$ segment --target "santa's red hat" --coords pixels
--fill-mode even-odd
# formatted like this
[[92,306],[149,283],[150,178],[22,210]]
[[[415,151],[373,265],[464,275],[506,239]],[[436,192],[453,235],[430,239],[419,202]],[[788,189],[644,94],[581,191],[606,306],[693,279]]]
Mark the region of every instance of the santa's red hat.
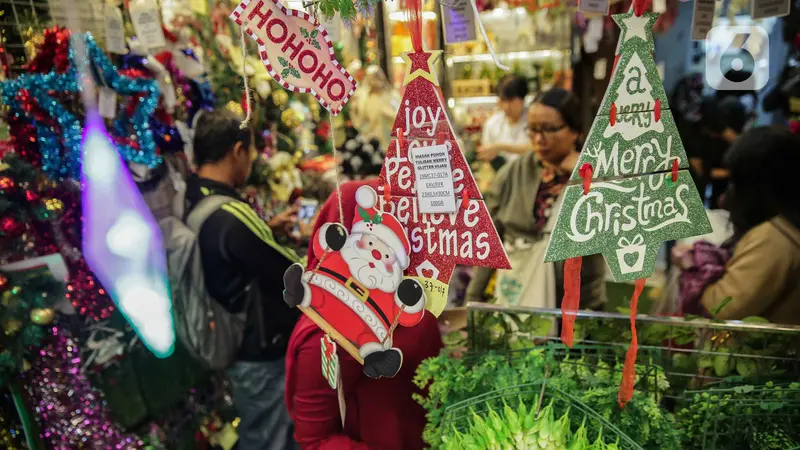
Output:
[[379,239],[393,250],[402,269],[406,269],[409,265],[410,245],[404,226],[393,216],[374,209],[378,199],[377,193],[369,186],[364,185],[359,188],[356,193],[357,208],[351,231],[352,234],[365,234],[373,236]]

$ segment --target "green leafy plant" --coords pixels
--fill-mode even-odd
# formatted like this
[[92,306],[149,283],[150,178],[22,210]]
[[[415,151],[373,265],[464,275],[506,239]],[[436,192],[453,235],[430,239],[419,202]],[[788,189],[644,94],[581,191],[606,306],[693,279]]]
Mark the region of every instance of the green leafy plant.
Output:
[[[445,354],[425,361],[420,365],[414,381],[420,388],[427,389],[426,395],[415,395],[415,399],[426,409],[428,422],[423,435],[424,440],[433,447],[440,445],[445,417],[445,409],[460,402],[485,394],[535,382],[547,378],[547,384],[575,397],[607,420],[619,426],[620,430],[644,448],[661,450],[678,448],[679,437],[674,428],[674,418],[659,406],[653,394],[636,391],[633,398],[623,410],[617,404],[617,393],[621,377],[621,364],[593,360],[590,356],[578,358],[555,358],[553,352],[560,345],[544,347],[508,354],[489,353],[481,355],[468,355],[461,359],[454,359]],[[661,370],[652,382],[654,388],[664,392],[669,386]],[[652,369],[639,365],[636,370],[640,378]]]
[[683,448],[690,449],[724,449],[728,450],[763,449],[788,449],[796,447],[800,441],[800,432],[795,425],[800,419],[800,382],[782,386],[769,382],[760,386],[747,385],[726,389],[713,389],[689,392],[684,407],[678,412],[677,417]]

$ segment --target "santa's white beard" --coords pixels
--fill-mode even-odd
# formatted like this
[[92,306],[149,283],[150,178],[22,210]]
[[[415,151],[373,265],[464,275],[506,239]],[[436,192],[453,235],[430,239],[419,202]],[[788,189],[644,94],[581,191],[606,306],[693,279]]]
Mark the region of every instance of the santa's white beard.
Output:
[[[402,271],[400,268],[399,263],[395,262],[392,267],[392,272],[387,271],[384,264],[379,261],[375,261],[369,254],[363,255],[356,246],[356,242],[360,239],[360,235],[350,235],[344,247],[340,250],[342,257],[347,264],[352,276],[367,289],[377,289],[389,293],[395,292],[402,280]],[[375,267],[368,266],[372,262]]]

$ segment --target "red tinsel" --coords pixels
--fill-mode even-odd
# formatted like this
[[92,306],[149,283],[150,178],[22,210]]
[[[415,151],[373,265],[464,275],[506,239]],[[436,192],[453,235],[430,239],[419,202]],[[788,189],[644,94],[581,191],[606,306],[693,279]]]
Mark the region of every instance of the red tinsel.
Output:
[[572,348],[574,335],[574,325],[580,304],[580,297],[582,258],[581,256],[566,259],[564,267],[564,294],[561,307],[562,311],[562,322],[561,339],[568,347]]
[[26,67],[27,72],[40,73],[46,73],[52,71],[59,73],[65,73],[69,67],[70,63],[69,56],[69,49],[70,31],[65,28],[55,26],[44,31],[43,42],[37,50],[36,56],[30,61]]

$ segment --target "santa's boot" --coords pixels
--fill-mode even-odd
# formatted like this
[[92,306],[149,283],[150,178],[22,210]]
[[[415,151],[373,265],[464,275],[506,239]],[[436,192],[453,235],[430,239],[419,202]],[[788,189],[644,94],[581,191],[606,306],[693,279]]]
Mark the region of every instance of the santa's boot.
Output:
[[401,351],[395,347],[390,349],[371,353],[364,358],[364,372],[368,377],[376,379],[381,377],[392,378],[398,373],[403,361],[403,356]]
[[284,289],[283,294],[284,300],[290,308],[294,308],[300,305],[303,301],[305,293],[305,287],[302,281],[302,276],[304,272],[303,266],[299,263],[295,263],[286,270],[283,277],[285,289]]

